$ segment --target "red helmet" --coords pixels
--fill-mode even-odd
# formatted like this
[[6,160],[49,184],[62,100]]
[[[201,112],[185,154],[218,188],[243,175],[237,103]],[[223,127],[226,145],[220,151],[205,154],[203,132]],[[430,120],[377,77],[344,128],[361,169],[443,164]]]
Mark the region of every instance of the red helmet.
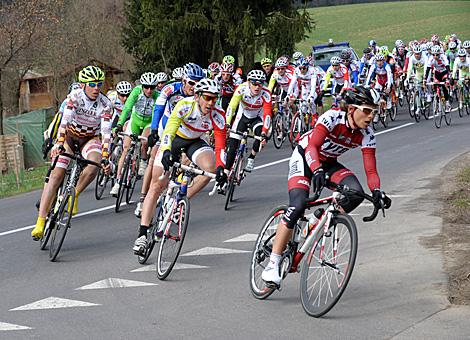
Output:
[[434,34],[433,36],[432,34],[431,40],[434,44],[434,42],[439,42],[440,39],[438,35]]
[[220,71],[223,72],[229,73],[233,73],[234,69],[234,68],[233,64],[225,63],[224,63],[220,65]]
[[213,73],[219,73],[220,69],[220,64],[217,62],[212,62],[208,67],[209,70]]

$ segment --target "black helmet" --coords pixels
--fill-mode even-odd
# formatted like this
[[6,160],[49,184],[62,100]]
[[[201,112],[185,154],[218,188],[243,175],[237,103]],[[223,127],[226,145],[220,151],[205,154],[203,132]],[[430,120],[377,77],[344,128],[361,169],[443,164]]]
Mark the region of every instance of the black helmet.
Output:
[[343,60],[347,60],[346,61],[350,59],[351,57],[351,52],[349,50],[345,49],[343,49],[340,54],[340,58]]
[[347,104],[366,105],[370,106],[375,107],[379,104],[380,95],[375,89],[359,85],[353,89],[347,90],[344,96],[344,100],[345,100]]
[[370,54],[372,52],[370,48],[368,47],[364,49],[363,52],[365,54]]

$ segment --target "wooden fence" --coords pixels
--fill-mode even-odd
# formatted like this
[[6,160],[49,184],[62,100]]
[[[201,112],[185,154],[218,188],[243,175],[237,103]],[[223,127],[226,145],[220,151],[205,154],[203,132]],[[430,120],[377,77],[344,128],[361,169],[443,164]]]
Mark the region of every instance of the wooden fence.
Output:
[[14,171],[16,178],[17,183],[19,183],[21,173],[24,169],[24,159],[22,141],[20,134],[14,134],[10,135],[0,135],[0,169],[2,175],[10,171]]

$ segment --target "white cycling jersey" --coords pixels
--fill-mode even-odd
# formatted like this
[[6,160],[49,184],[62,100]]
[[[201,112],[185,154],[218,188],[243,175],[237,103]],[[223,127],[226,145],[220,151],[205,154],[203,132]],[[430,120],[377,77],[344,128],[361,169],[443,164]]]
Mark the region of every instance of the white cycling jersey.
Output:
[[112,120],[113,122],[115,118],[116,117],[120,117],[120,115],[124,107],[124,103],[120,100],[118,94],[116,90],[110,90],[106,95],[109,99],[114,109]]

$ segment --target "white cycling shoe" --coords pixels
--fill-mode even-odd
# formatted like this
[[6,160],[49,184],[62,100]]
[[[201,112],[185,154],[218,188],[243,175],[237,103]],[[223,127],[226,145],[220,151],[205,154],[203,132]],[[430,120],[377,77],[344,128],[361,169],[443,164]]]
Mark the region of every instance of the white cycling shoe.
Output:
[[279,269],[278,267],[276,268],[271,265],[271,263],[269,263],[267,267],[263,270],[261,277],[262,279],[268,286],[273,284],[279,287],[281,282],[281,278],[279,274]]
[[141,161],[139,165],[138,174],[138,176],[144,176],[147,165],[147,162],[146,162],[142,160]]
[[248,172],[249,172],[253,171],[254,167],[254,159],[252,158],[248,158],[247,163],[244,170]]
[[147,247],[147,237],[144,235],[142,235],[135,240],[133,248],[134,254],[138,255],[142,255]]
[[120,188],[120,186],[118,182],[116,182],[112,188],[110,192],[110,195],[115,196],[117,196]]
[[138,202],[137,205],[136,209],[135,209],[134,213],[137,218],[141,218],[142,208],[143,204],[142,202]]

